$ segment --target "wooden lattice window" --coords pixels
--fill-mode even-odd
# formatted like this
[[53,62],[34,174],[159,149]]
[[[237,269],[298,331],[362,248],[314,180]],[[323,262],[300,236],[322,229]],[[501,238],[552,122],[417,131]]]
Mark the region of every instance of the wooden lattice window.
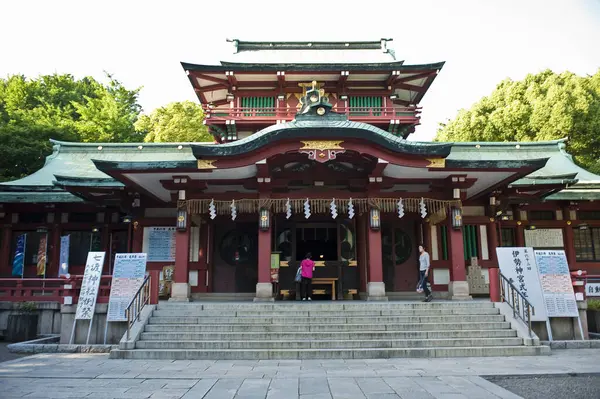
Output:
[[241,97],[241,104],[242,108],[246,109],[250,112],[245,112],[244,116],[274,116],[275,101],[275,97],[269,97],[258,96],[254,97]]
[[577,261],[600,261],[600,228],[590,228],[588,229],[574,229],[574,246],[576,258]]
[[351,109],[350,116],[364,116],[369,115],[370,110],[372,107],[375,111],[380,111],[372,114],[377,116],[381,114],[380,110],[382,106],[382,97],[372,96],[353,96],[349,98],[349,106]]

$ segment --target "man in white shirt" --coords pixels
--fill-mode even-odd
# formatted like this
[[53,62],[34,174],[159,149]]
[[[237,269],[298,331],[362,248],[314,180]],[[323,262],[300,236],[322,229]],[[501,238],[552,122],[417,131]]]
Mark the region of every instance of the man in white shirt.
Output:
[[420,278],[421,285],[420,286],[424,292],[426,296],[423,302],[430,302],[432,299],[432,294],[428,286],[428,278],[429,272],[431,265],[429,253],[425,249],[423,245],[420,245],[418,248],[420,254],[419,256]]

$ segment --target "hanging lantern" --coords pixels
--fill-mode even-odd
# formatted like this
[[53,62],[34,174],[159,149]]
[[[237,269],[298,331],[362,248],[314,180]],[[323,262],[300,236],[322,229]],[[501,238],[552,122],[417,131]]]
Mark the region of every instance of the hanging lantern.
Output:
[[462,212],[461,208],[456,207],[452,207],[452,227],[455,229],[460,229],[462,226]]
[[265,208],[261,208],[260,210],[259,217],[259,227],[261,231],[265,231],[269,230],[270,226],[270,217],[269,210]]
[[371,208],[370,211],[370,226],[372,230],[379,230],[381,226],[380,214],[380,210],[377,208]]
[[187,226],[187,211],[184,209],[178,209],[177,214],[176,229],[179,231],[185,231]]

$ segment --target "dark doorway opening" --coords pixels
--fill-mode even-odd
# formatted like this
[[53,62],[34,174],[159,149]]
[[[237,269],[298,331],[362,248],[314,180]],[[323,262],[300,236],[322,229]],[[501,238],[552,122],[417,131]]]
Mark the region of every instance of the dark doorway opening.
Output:
[[338,232],[336,225],[307,225],[305,226],[300,226],[296,228],[296,260],[301,261],[308,252],[312,253],[313,260],[318,261],[338,261]]

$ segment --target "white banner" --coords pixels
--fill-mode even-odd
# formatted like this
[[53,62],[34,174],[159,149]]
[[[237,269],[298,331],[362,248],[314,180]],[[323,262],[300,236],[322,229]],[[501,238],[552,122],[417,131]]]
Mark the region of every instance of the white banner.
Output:
[[535,257],[538,268],[540,279],[547,315],[550,317],[579,317],[576,300],[569,271],[569,267],[564,250],[535,250]]
[[534,307],[534,313],[532,316],[532,321],[547,321],[547,316],[541,286],[533,249],[525,247],[500,247],[496,249],[500,270],[501,272]]
[[145,279],[147,256],[145,253],[125,253],[123,254],[116,254],[108,308],[107,321],[127,321],[125,312],[128,305]]
[[105,252],[89,252],[88,255],[78,302],[75,319],[78,320],[91,320],[94,314],[104,261],[105,256]]

